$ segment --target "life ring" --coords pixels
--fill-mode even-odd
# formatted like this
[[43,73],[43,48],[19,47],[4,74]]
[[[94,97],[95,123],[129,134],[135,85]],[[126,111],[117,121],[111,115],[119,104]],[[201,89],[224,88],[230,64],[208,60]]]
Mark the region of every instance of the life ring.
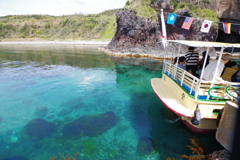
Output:
[[224,110],[224,108],[223,108],[219,111],[216,121],[216,125],[218,128],[222,115],[222,114]]

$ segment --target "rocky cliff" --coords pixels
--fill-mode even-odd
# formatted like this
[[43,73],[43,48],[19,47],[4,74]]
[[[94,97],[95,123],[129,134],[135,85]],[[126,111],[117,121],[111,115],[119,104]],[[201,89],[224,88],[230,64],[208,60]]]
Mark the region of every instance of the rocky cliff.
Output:
[[[186,3],[190,3],[194,5],[198,4],[197,5],[202,8],[206,8],[211,10],[215,12],[220,22],[224,22],[233,23],[231,26],[231,34],[225,34],[221,23],[215,23],[214,30],[217,28],[218,35],[216,39],[208,40],[211,41],[227,42],[232,43],[240,43],[240,37],[239,33],[240,27],[240,0],[178,0],[178,3],[184,2]],[[160,9],[162,9],[166,12],[172,13],[174,9],[174,4],[169,0],[157,0],[151,4],[151,8],[152,6],[156,11],[159,16],[160,12]],[[211,26],[211,31],[210,35],[213,31]]]
[[[162,9],[166,12],[173,13],[174,5],[171,0],[158,0],[149,5],[155,9],[159,19],[158,22],[152,22],[145,18],[137,16],[135,11],[126,9],[119,10],[116,14],[117,20],[117,30],[114,37],[108,45],[107,49],[114,52],[140,54],[144,53],[149,54],[150,52],[154,52],[153,55],[158,53],[160,47],[156,47],[157,43],[155,42],[161,41],[161,28],[160,9]],[[240,4],[240,0],[211,0],[207,1],[193,0],[178,0],[178,3],[182,2],[186,2],[191,3],[196,5],[198,2],[198,6],[210,9],[214,11],[221,22],[228,22],[236,24],[239,24],[239,25],[232,25],[231,34],[227,34],[223,32],[222,23],[213,23],[208,33],[200,32],[200,28],[203,21],[203,19],[195,18],[189,30],[182,29],[181,27],[185,18],[183,16],[187,16],[192,17],[191,12],[187,9],[180,9],[175,12],[177,14],[182,16],[177,18],[177,19],[174,25],[166,24],[168,39],[194,40],[207,41],[214,41],[234,43],[240,43],[240,37],[239,33],[240,27],[240,11],[239,13]],[[167,17],[165,14],[165,21]]]
[[[232,22],[240,21],[240,14],[239,10],[240,4],[240,0],[177,0],[178,3],[184,2],[186,3],[190,3],[194,5],[197,5],[202,8],[205,8],[213,10],[217,15],[218,18],[222,20],[226,20]],[[158,10],[162,8],[167,12],[173,12],[174,8],[174,4],[169,0],[157,0],[151,4],[153,8],[154,7],[156,10],[158,14],[160,10]]]
[[121,53],[126,53],[130,52],[134,54],[148,54],[150,51],[151,48],[152,52],[156,49],[157,42],[161,40],[161,34],[159,26],[160,25],[156,22],[152,22],[149,20],[145,18],[137,16],[135,11],[126,9],[120,9],[116,14],[117,29],[113,38],[107,47],[110,51],[117,52],[121,51]]

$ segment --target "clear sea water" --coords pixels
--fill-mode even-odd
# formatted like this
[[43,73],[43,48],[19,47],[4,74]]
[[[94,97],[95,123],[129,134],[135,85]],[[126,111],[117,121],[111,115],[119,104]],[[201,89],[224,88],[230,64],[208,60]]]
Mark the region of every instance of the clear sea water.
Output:
[[[164,106],[153,92],[150,85],[150,79],[154,77],[161,77],[161,71],[162,63],[158,60],[129,58],[112,57],[98,50],[99,45],[0,45],[0,155],[1,159],[15,160],[46,160],[53,159],[57,160],[69,159],[75,155],[77,160],[108,160],[112,159],[123,160],[133,159],[138,160],[164,160],[169,157],[177,159],[181,159],[179,155],[191,155],[192,153],[186,145],[192,145],[189,140],[194,138],[198,140],[203,149],[208,153],[222,148],[215,139],[214,135],[197,135],[188,130],[177,117]],[[65,125],[74,121],[81,117],[89,117],[87,118],[99,117],[96,121],[87,120],[82,123],[86,124],[85,128],[89,127],[101,122],[101,128],[111,125],[98,135],[99,128],[91,131],[94,136],[90,136],[81,131],[81,134],[73,138],[66,137],[62,132]],[[33,131],[37,136],[40,127],[38,126],[27,132],[26,126],[36,118],[41,119],[54,125],[56,128],[53,133],[45,136],[40,138],[28,133]],[[115,115],[116,123],[104,120],[104,114],[110,111]]]

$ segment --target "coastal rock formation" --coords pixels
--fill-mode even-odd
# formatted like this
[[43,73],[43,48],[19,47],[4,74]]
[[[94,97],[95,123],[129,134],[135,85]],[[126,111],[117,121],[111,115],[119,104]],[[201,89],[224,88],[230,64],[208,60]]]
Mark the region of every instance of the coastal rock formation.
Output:
[[[136,12],[132,10],[125,9],[121,9],[116,13],[117,29],[115,35],[109,44],[108,44],[107,48],[115,52],[127,50],[126,51],[134,52],[134,48],[140,48],[139,52],[142,52],[140,51],[142,47],[148,47],[152,48],[156,47],[156,42],[160,41],[161,34],[158,23],[154,22],[151,22],[151,21],[147,19],[136,15]],[[143,53],[148,51],[142,51]]]
[[[177,0],[179,4],[180,2],[190,3],[194,5],[197,5],[202,8],[206,8],[211,10],[214,11],[219,19],[226,19],[234,21],[240,21],[240,11],[239,13],[240,0],[207,0],[203,1],[197,0]],[[163,11],[169,12],[173,12],[174,7],[174,3],[171,2],[173,1],[167,0],[157,0],[150,5],[159,13],[161,8],[165,10]]]
[[115,112],[109,111],[102,114],[95,115],[89,116],[82,116],[79,118],[65,125],[62,130],[63,135],[67,137],[68,138],[76,138],[80,136],[87,136],[91,137],[98,136],[102,134],[115,125],[117,121],[117,119],[114,113]]
[[[201,20],[203,19],[194,19],[194,20],[189,30],[184,29],[183,30],[182,25],[185,19],[185,17],[180,17],[178,18],[177,18],[174,24],[175,25],[166,24],[166,28],[168,39],[173,40],[177,39],[178,40],[188,40],[207,41],[216,41],[218,34],[218,25],[216,24],[212,24],[210,29],[208,33],[199,32],[203,21]],[[192,17],[192,15],[188,9],[180,9],[178,10],[177,10],[176,14],[189,17]],[[164,18],[167,19],[167,17]],[[161,23],[160,24],[161,26]]]
[[[137,55],[141,55],[146,54],[155,56],[159,55],[162,49],[162,45],[158,45],[157,42],[161,41],[161,23],[153,22],[149,21],[142,17],[137,16],[135,11],[126,9],[122,9],[116,13],[117,21],[117,29],[115,35],[111,41],[106,48],[113,52],[117,52],[121,51],[121,54],[127,53],[131,53]],[[202,19],[195,19],[190,29],[191,30],[182,29],[182,25],[185,18],[181,17],[176,20],[175,25],[166,24],[168,39],[194,40],[211,41],[216,41],[218,34],[218,26],[215,24],[213,24],[209,32],[210,33],[206,33],[200,32],[200,28],[202,23]],[[177,14],[185,16],[192,16],[188,9],[182,9],[178,10]]]
[[[224,22],[233,23],[231,27],[231,34],[225,34],[223,30],[223,26],[219,23],[215,24],[215,26],[211,26],[209,33],[212,34],[215,29],[217,28],[218,35],[216,39],[214,41],[215,32],[213,36],[213,37],[208,40],[211,41],[225,42],[232,43],[240,43],[239,35],[240,25],[233,25],[235,24],[239,24],[240,22],[240,14],[239,10],[240,6],[240,0],[213,0],[209,1],[189,0],[178,0],[178,3],[184,2],[193,4],[194,5],[198,5],[199,7],[209,9],[215,12],[221,23],[222,22]],[[174,7],[174,3],[171,2],[173,1],[167,0],[157,0],[151,4],[151,8],[152,6],[156,11],[159,16],[160,14],[160,9],[162,9],[166,12],[171,13],[173,13]],[[181,35],[189,37],[189,34],[183,33],[179,35],[179,31],[178,31],[174,29],[169,30],[168,28],[167,32],[171,31],[172,33],[176,35],[176,36],[171,38],[179,38],[182,36]],[[201,22],[200,24],[196,23],[195,26],[201,26]],[[185,15],[180,13],[179,12],[179,11],[175,12],[180,15]],[[196,18],[193,23],[193,25],[194,25]],[[189,14],[185,16],[191,16]],[[204,39],[208,37],[203,37],[203,39]],[[181,22],[183,21],[179,21],[179,23]],[[200,39],[195,39],[198,40]]]
[[[155,9],[158,16],[158,22],[152,22],[145,18],[137,16],[135,11],[126,9],[119,10],[116,14],[117,20],[117,29],[115,35],[111,41],[105,49],[107,49],[111,52],[120,52],[123,56],[125,52],[126,53],[132,53],[136,55],[150,54],[155,55],[162,49],[162,45],[158,46],[156,42],[161,41],[161,25],[160,10],[163,8],[164,12],[173,13],[174,7],[173,1],[167,0],[157,0],[151,3],[151,7]],[[200,7],[209,9],[215,12],[221,23],[222,22],[227,22],[232,23],[231,30],[231,34],[226,34],[223,30],[223,26],[219,23],[212,23],[211,27],[208,33],[200,32],[200,28],[204,19],[195,18],[189,30],[183,29],[182,25],[185,19],[184,15],[185,16],[192,17],[191,12],[187,9],[178,9],[175,13],[182,16],[177,18],[177,19],[174,25],[166,24],[168,39],[173,40],[191,40],[208,41],[212,41],[234,43],[240,43],[239,35],[240,25],[233,25],[240,23],[240,14],[239,10],[240,6],[240,0],[213,0],[209,1],[189,0],[177,0],[176,3],[186,2]],[[135,2],[137,0],[130,0],[131,3]],[[167,15],[165,15],[165,20],[167,19]]]

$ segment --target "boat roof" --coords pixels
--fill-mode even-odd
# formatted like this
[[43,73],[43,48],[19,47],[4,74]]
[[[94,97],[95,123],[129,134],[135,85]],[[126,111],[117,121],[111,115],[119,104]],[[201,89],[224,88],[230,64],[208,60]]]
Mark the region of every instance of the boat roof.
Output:
[[182,44],[187,46],[196,47],[229,47],[240,48],[240,44],[238,43],[232,43],[216,42],[200,41],[195,41],[179,40],[168,40],[168,42],[170,42]]

